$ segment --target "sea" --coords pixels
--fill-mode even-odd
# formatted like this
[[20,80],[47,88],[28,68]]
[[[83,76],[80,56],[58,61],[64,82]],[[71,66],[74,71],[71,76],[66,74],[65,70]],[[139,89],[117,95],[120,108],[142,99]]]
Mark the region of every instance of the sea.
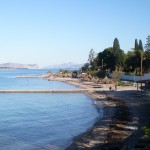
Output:
[[[60,150],[64,149],[72,143],[74,138],[79,135],[86,131],[92,127],[96,120],[100,116],[93,104],[92,99],[85,94],[81,93],[56,93],[1,93],[0,96],[0,150]],[[39,78],[15,78],[18,76],[36,76],[45,74],[50,70],[44,69],[18,69],[14,70],[0,70],[0,90],[12,90],[33,90],[56,89],[76,89],[80,88],[63,82],[49,81],[45,79]],[[56,71],[55,69],[50,71]]]

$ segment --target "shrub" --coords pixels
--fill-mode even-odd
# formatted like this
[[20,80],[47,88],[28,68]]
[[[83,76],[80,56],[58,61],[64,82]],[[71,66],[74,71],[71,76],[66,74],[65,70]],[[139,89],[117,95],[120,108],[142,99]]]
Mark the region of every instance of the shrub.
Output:
[[144,134],[145,135],[146,135],[150,137],[150,127],[145,127],[147,126],[143,127],[142,126],[142,130]]

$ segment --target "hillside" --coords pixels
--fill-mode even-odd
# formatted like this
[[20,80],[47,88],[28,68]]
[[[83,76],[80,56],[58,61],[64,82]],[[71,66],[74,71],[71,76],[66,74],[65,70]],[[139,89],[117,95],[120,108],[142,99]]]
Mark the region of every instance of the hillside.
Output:
[[12,63],[2,63],[4,64],[0,64],[0,68],[6,68],[19,69],[37,69],[40,67],[36,64],[26,64]]
[[43,67],[43,69],[79,69],[84,65],[82,64],[77,64],[70,62],[68,63],[60,64],[45,66],[47,67]]

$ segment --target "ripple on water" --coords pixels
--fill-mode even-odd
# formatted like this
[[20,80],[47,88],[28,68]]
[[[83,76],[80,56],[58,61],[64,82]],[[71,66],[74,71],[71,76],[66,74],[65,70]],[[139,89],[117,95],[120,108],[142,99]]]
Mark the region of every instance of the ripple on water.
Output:
[[55,149],[60,150],[60,147],[63,148],[70,144],[74,136],[78,135],[85,131],[92,126],[95,120],[98,116],[96,109],[92,106],[92,102],[90,98],[85,95],[86,94],[78,94],[0,94],[0,113],[2,117],[0,119],[0,149],[3,150],[9,149],[10,150],[18,150],[51,149]]

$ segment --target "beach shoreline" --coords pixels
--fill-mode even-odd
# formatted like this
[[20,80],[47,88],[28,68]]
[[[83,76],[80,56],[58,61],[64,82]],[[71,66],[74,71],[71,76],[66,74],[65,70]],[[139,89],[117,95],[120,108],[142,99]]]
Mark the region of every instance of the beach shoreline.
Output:
[[[93,82],[81,81],[80,79],[68,78],[56,78],[58,77],[49,80],[54,81],[56,81],[65,82],[81,88],[87,89],[91,89],[91,91],[85,93],[89,96],[94,100],[95,107],[97,108],[101,107],[102,108],[103,112],[103,117],[98,119],[91,129],[90,129],[84,133],[74,138],[72,144],[67,147],[66,150],[76,150],[85,149],[89,150],[98,149],[106,149],[113,148],[118,149],[131,147],[131,145],[136,145],[137,137],[136,139],[134,135],[139,134],[141,124],[140,123],[140,114],[138,117],[137,111],[134,107],[133,109],[133,104],[137,98],[137,96],[135,99],[135,95],[137,95],[136,87],[118,87],[118,90],[116,91],[112,88],[111,92],[109,89],[110,86],[113,87],[113,84],[96,84]],[[92,90],[92,88],[94,89],[95,87],[100,89],[97,91]],[[98,111],[99,112],[101,109],[97,109]],[[130,100],[135,100],[131,102],[130,101]],[[139,106],[140,104],[142,102],[139,102]],[[149,100],[148,103],[149,105]],[[144,118],[147,119],[149,118]]]

